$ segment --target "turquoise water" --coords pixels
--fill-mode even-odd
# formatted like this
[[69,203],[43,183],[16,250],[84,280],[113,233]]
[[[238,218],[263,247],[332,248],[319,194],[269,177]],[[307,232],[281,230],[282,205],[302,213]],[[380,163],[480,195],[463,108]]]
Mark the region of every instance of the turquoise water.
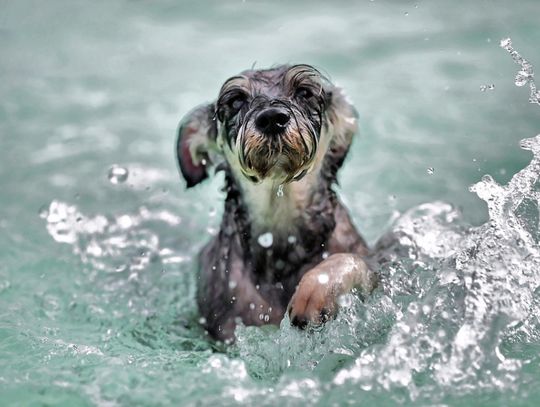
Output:
[[[471,193],[468,187],[489,173],[502,186],[531,161],[531,153],[519,148],[519,141],[540,133],[540,108],[528,102],[528,89],[513,85],[518,67],[498,42],[505,37],[533,64],[540,68],[540,4],[536,1],[425,1],[269,2],[249,1],[149,2],[0,1],[0,380],[0,405],[304,405],[309,402],[324,405],[538,405],[540,401],[540,316],[537,185],[538,164],[536,160],[505,189],[485,178]],[[221,209],[220,176],[193,191],[185,191],[178,176],[173,153],[176,126],[181,116],[197,104],[214,98],[224,79],[254,64],[264,67],[283,62],[306,62],[321,68],[347,91],[360,113],[360,132],[341,177],[341,194],[360,230],[372,244],[389,228],[402,236],[403,249],[395,248],[394,262],[382,270],[385,286],[364,304],[352,297],[336,321],[313,333],[299,332],[283,321],[282,329],[240,328],[237,345],[219,353],[197,325],[193,257],[218,226]],[[127,169],[127,179],[108,179],[112,165]]]

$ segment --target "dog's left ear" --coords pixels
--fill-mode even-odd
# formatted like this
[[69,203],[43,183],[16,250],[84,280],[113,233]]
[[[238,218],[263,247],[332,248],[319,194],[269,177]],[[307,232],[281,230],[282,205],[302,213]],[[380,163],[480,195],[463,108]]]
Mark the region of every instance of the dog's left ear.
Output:
[[328,122],[329,130],[332,136],[325,160],[331,174],[335,175],[345,160],[354,135],[358,132],[358,114],[356,110],[345,95],[341,88],[334,86],[327,90],[327,108],[326,113]]
[[180,170],[187,184],[187,188],[193,187],[208,177],[208,169],[212,162],[212,151],[216,150],[217,123],[215,119],[215,109],[213,104],[208,104],[197,107],[187,114],[181,121],[179,126],[176,153]]
[[358,131],[358,112],[349,100],[342,89],[336,86],[332,86],[327,92],[327,113],[330,123],[333,128],[334,138],[332,143],[340,145],[344,147],[350,145],[352,138]]

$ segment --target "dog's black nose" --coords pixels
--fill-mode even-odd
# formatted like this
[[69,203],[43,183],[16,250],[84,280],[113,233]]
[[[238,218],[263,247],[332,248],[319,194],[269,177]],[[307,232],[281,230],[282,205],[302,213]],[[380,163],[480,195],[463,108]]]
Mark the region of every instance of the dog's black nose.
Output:
[[270,135],[276,135],[282,133],[285,129],[287,125],[290,120],[290,115],[282,110],[275,108],[268,108],[258,114],[255,120],[255,124],[257,129],[263,133]]

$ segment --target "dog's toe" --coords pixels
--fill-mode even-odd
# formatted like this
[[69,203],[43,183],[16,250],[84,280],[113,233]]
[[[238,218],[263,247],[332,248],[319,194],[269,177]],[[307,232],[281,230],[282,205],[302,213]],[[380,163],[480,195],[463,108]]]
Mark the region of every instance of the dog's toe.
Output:
[[308,324],[308,320],[305,317],[301,316],[296,316],[291,320],[291,324],[297,327],[302,330],[306,328]]
[[312,278],[309,276],[305,276],[300,283],[289,305],[289,315],[291,324],[304,330],[308,325],[319,325],[324,323],[336,315],[337,310],[336,299],[332,287],[327,284],[321,284],[317,278]]

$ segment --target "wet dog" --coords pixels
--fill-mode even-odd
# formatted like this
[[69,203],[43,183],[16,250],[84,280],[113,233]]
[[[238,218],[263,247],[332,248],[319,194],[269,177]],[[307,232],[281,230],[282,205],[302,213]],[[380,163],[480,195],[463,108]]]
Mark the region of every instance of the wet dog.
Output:
[[367,246],[356,230],[345,207],[340,203],[334,190],[337,173],[344,161],[357,128],[357,114],[340,89],[331,84],[318,70],[308,65],[284,65],[264,70],[248,70],[227,80],[223,85],[215,102],[198,107],[186,115],[180,124],[177,146],[177,155],[181,171],[189,189],[207,178],[212,167],[225,173],[226,200],[219,233],[201,251],[199,257],[198,305],[208,332],[214,338],[225,341],[233,340],[235,326],[240,322],[246,325],[279,324],[287,311],[291,322],[300,328],[323,323],[337,314],[339,297],[355,288],[367,295],[376,285],[376,276],[366,265]]

